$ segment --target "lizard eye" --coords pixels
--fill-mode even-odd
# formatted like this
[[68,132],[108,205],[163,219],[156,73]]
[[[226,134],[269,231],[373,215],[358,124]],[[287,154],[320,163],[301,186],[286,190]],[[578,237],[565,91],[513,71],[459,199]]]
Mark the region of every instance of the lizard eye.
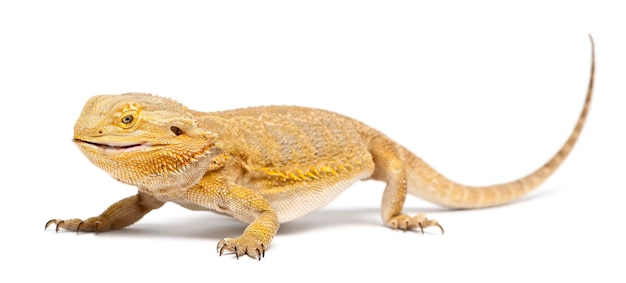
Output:
[[134,119],[132,115],[127,115],[122,118],[121,122],[125,124],[130,124]]
[[137,122],[138,120],[136,116],[137,114],[138,113],[129,111],[127,112],[122,114],[120,118],[117,121],[117,125],[122,128],[125,129],[129,129],[134,126]]

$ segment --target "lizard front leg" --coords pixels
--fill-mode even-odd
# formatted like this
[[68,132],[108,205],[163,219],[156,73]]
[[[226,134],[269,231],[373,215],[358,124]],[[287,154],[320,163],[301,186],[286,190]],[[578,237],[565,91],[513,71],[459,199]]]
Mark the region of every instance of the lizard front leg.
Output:
[[113,204],[98,216],[89,218],[85,220],[77,219],[61,220],[63,219],[52,219],[46,223],[45,228],[48,228],[50,225],[55,224],[57,233],[60,228],[72,231],[102,232],[124,228],[136,222],[149,212],[154,209],[160,208],[164,203],[149,195],[140,192],[136,195],[123,199]]
[[253,221],[249,225],[244,231],[243,234],[236,238],[225,238],[219,241],[217,246],[217,250],[221,256],[224,250],[232,251],[238,259],[241,255],[246,254],[251,257],[260,259],[265,256],[265,251],[269,246],[272,239],[276,233],[279,227],[279,222],[275,212],[268,210],[260,213],[258,217]]
[[261,259],[265,254],[265,250],[269,248],[270,243],[277,232],[280,225],[277,215],[266,199],[256,191],[240,185],[232,183],[227,184],[222,180],[218,180],[214,179],[209,176],[205,176],[198,186],[196,186],[187,192],[186,198],[190,201],[196,204],[204,207],[213,208],[222,213],[228,214],[242,221],[250,224],[239,237],[233,238],[225,238],[220,241],[217,246],[217,250],[221,256],[226,251],[234,253],[237,258],[243,255],[247,255],[253,258]]

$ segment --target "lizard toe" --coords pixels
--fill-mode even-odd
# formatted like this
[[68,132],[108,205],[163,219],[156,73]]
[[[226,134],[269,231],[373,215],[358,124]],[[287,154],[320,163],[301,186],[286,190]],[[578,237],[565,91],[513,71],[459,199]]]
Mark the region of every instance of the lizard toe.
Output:
[[409,230],[414,230],[419,229],[423,235],[425,228],[433,226],[437,226],[440,230],[442,234],[444,234],[444,230],[442,226],[437,221],[433,219],[429,219],[423,214],[418,214],[412,217],[408,215],[404,214],[400,214],[393,217],[385,223],[392,228],[406,231]]
[[110,230],[110,222],[106,218],[102,217],[92,217],[85,220],[80,219],[76,218],[67,220],[57,219],[53,219],[46,222],[45,229],[46,229],[53,224],[57,227],[55,229],[57,233],[61,229],[70,231],[83,232],[102,232]]
[[217,251],[220,256],[226,251],[233,253],[238,260],[240,256],[247,255],[252,258],[260,260],[265,256],[266,245],[254,236],[247,235],[243,235],[237,238],[225,238],[219,241],[217,247]]

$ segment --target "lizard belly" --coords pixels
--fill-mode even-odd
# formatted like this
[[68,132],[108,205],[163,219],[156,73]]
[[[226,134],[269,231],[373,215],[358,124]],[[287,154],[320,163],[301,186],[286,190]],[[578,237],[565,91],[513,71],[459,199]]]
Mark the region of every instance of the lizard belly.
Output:
[[327,205],[348,187],[357,181],[369,178],[373,170],[364,170],[361,172],[351,172],[352,174],[339,173],[339,175],[325,179],[310,181],[302,181],[285,186],[262,190],[261,193],[270,204],[275,211],[280,222],[282,223],[290,221],[305,215],[311,212]]

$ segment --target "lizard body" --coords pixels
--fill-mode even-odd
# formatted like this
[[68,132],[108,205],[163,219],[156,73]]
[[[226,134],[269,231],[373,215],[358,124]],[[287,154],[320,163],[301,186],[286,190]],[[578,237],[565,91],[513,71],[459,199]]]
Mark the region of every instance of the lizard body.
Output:
[[291,106],[267,106],[208,113],[191,110],[170,99],[139,93],[94,96],[88,101],[74,127],[74,142],[90,161],[119,181],[138,187],[138,193],[114,204],[98,216],[86,219],[51,220],[45,224],[69,230],[101,232],[125,227],[136,222],[151,210],[159,208],[166,202],[173,202],[193,210],[206,210],[232,216],[249,224],[240,237],[222,239],[217,245],[220,256],[224,250],[232,252],[238,257],[245,254],[261,260],[281,223],[295,219],[326,205],[356,181],[370,179],[386,182],[381,208],[382,220],[390,228],[406,230],[437,226],[444,232],[439,223],[420,214],[412,216],[401,213],[407,193],[444,206],[454,208],[475,208],[504,204],[519,198],[538,186],[555,171],[571,151],[580,134],[587,115],[592,95],[594,73],[593,44],[590,81],[584,106],[576,126],[562,148],[543,166],[525,177],[508,183],[482,187],[463,186],[446,178],[408,150],[380,132],[358,121],[342,115],[323,110]]

